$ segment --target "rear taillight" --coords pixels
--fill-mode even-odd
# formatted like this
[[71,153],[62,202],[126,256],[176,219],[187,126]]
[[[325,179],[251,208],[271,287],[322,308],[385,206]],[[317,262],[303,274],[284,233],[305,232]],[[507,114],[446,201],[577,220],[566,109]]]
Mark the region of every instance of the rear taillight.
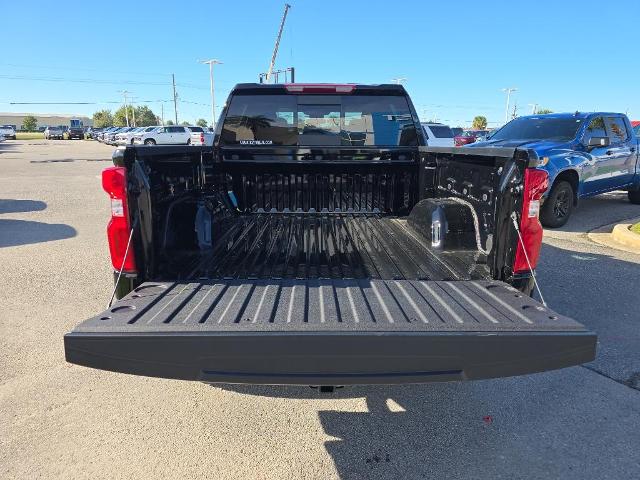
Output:
[[119,270],[122,268],[124,272],[135,273],[136,269],[134,254],[132,246],[130,246],[127,253],[127,245],[129,240],[130,230],[129,214],[127,202],[126,171],[124,167],[110,167],[102,171],[102,184],[103,188],[109,195],[111,199],[111,219],[108,225],[107,230],[108,239],[111,258],[114,269]]
[[203,132],[201,132],[200,135],[200,140],[201,144],[203,144],[204,146],[205,140],[205,136]]
[[[533,168],[526,168],[524,176],[524,183],[523,202],[521,214],[520,227],[522,238],[522,243],[518,241],[513,270],[516,274],[536,268],[542,242],[543,230],[538,218],[540,206],[540,199],[548,187],[548,174],[546,171]],[[526,257],[523,250],[523,243],[527,253]],[[528,256],[529,262],[526,261]]]

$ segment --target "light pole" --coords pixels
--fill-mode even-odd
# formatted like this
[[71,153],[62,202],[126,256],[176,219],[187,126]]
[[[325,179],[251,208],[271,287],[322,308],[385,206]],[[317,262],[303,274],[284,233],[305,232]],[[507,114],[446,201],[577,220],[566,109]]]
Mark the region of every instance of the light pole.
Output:
[[535,115],[537,110],[538,104],[536,103],[532,103],[534,104],[527,104],[532,107],[532,111],[531,114],[534,115]]
[[391,79],[393,83],[397,84],[401,84],[400,85],[408,79],[404,77],[396,77],[398,78],[393,78]]
[[504,88],[501,90],[507,94],[506,102],[505,119],[505,123],[508,123],[509,119],[509,113],[510,99],[511,93],[517,91],[517,88],[513,87],[507,87],[509,88]]
[[216,64],[221,64],[224,63],[216,59],[211,59],[209,60],[200,61],[200,63],[207,64],[209,65],[210,73],[210,82],[211,104],[211,112],[212,122],[211,124],[213,129],[215,130],[215,104],[214,87],[214,83],[213,66]]
[[127,125],[127,127],[131,126],[129,124],[128,110],[127,101],[127,94],[129,93],[131,93],[126,90],[121,91],[119,92],[122,93],[124,97],[125,116]]

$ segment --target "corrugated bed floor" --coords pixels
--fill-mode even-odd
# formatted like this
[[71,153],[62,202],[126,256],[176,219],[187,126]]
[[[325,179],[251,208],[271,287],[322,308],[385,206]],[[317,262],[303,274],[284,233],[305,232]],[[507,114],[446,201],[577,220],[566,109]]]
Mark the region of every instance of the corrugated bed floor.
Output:
[[477,262],[478,252],[434,252],[427,247],[426,242],[402,220],[374,214],[354,213],[258,213],[239,217],[213,239],[214,247],[210,252],[196,254],[184,262],[178,279],[256,278],[362,278],[424,280],[475,280],[489,278],[487,266]]

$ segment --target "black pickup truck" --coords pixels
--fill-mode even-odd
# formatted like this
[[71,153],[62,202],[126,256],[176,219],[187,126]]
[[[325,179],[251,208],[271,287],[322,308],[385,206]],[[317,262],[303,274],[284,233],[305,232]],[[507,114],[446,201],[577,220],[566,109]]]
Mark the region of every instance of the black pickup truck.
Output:
[[404,88],[398,85],[240,84],[233,89],[221,115],[212,147],[129,147],[114,154],[115,166],[103,171],[103,186],[111,197],[112,218],[107,231],[119,300],[106,311],[80,324],[64,338],[67,361],[75,364],[131,374],[210,382],[321,385],[404,383],[478,379],[532,373],[584,363],[595,357],[596,336],[578,323],[551,310],[529,296],[542,238],[538,217],[539,201],[547,186],[547,173],[539,169],[535,152],[506,148],[464,149],[426,147],[417,114]]

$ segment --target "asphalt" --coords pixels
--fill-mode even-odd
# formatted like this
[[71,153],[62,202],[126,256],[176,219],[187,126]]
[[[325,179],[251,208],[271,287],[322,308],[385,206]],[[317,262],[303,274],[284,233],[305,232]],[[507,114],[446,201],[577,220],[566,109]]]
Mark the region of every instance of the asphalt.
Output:
[[100,186],[100,170],[108,165],[112,148],[89,141],[10,141],[0,144],[0,264],[3,268],[0,298],[0,478],[252,478],[384,478],[631,479],[640,476],[640,360],[639,255],[615,250],[590,242],[585,233],[592,228],[639,215],[640,207],[628,204],[620,192],[585,201],[564,229],[546,234],[539,272],[542,291],[551,308],[577,319],[599,333],[598,358],[589,365],[522,377],[469,383],[432,384],[419,386],[346,388],[329,395],[307,388],[219,386],[135,377],[88,369],[64,363],[62,336],[78,322],[106,308],[112,282],[105,235],[109,204]]

